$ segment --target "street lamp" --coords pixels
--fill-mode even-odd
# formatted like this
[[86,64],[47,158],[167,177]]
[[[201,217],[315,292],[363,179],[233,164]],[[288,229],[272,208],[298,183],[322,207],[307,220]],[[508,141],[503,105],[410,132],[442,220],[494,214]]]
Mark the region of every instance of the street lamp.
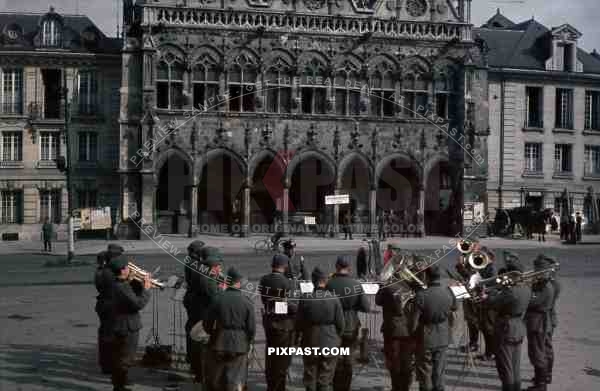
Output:
[[67,261],[71,262],[74,256],[74,227],[72,205],[73,207],[72,196],[72,171],[71,146],[69,134],[70,108],[68,97],[66,67],[63,71],[63,82],[62,97],[64,100],[64,126],[66,150],[66,163],[64,170],[66,174],[67,188],[67,201],[68,223],[68,246]]

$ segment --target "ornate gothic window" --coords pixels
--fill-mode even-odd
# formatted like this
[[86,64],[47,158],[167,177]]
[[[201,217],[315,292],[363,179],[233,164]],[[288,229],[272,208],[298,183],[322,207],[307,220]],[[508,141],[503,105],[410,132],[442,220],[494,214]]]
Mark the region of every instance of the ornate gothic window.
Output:
[[334,80],[335,94],[336,114],[341,115],[360,115],[360,100],[362,83],[357,72],[348,70],[341,70],[336,75]]
[[286,68],[276,67],[278,68],[270,68],[266,75],[265,80],[266,97],[267,101],[266,106],[266,111],[272,113],[291,113],[291,106],[292,86],[293,74]]
[[168,55],[159,62],[157,76],[157,107],[165,109],[182,109],[184,104],[183,93],[184,65],[172,55]]
[[240,112],[254,112],[256,105],[256,84],[257,76],[256,67],[247,56],[240,56],[228,73],[229,105],[229,111]]
[[435,95],[436,113],[437,117],[447,119],[449,115],[450,93],[451,95],[452,87],[451,79],[447,74],[442,74],[437,76],[434,84],[435,88]]
[[46,47],[59,47],[61,44],[62,33],[60,23],[55,19],[48,19],[43,22],[42,27],[42,45]]
[[394,82],[390,71],[380,72],[382,71],[378,71],[371,76],[370,85],[370,104],[371,108],[370,115],[378,117],[390,117],[394,116],[395,107],[394,96],[395,91]]
[[408,117],[415,118],[423,115],[427,109],[429,90],[428,82],[417,75],[407,75],[403,81],[403,87],[402,91],[404,112],[405,116]]
[[219,84],[219,75],[215,64],[204,62],[195,65],[193,69],[193,78],[192,82],[193,86],[193,104],[194,108],[202,110],[216,110],[218,106]]
[[309,114],[325,114],[327,107],[327,86],[325,83],[327,76],[325,72],[325,67],[315,59],[305,66],[301,79],[302,113]]

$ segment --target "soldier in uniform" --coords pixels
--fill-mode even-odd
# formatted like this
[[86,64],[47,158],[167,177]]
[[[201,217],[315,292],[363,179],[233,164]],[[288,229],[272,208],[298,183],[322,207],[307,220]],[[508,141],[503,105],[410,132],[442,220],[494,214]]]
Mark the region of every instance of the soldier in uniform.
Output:
[[[550,328],[549,330],[548,337],[546,340],[546,349],[548,362],[547,373],[547,384],[552,384],[552,378],[554,359],[554,353],[552,340],[554,331],[558,324],[556,309],[556,304],[560,295],[561,289],[561,285],[556,276],[555,276],[550,280],[553,287],[553,291],[554,295],[552,303]],[[557,262],[554,258],[546,257],[546,259],[552,266],[557,264]]]
[[112,352],[111,348],[112,340],[112,288],[115,277],[110,267],[110,261],[114,258],[122,254],[124,250],[121,246],[111,243],[106,250],[99,253],[97,258],[98,266],[95,275],[95,285],[98,292],[97,300],[95,310],[99,318],[100,324],[98,331],[98,343],[99,363],[103,373],[106,374],[111,374],[111,358]]
[[[494,308],[498,312],[495,321],[495,356],[496,366],[502,385],[502,391],[521,391],[520,361],[521,357],[521,349],[525,332],[523,320],[531,295],[531,289],[525,285],[519,285],[497,291],[487,296],[483,295],[484,305]],[[506,272],[516,271],[523,272],[523,267],[516,256],[505,256]]]
[[450,337],[449,319],[452,315],[451,313],[457,310],[457,304],[455,298],[447,287],[442,287],[440,281],[441,276],[439,267],[435,264],[426,269],[427,289],[416,292],[412,323],[415,336],[417,340],[416,359],[417,377],[421,390],[442,391],[444,387],[444,375],[446,363],[446,355]]
[[[186,338],[186,361],[191,364],[191,344],[190,331],[191,329],[197,321],[198,316],[195,312],[199,311],[192,306],[192,300],[194,296],[193,289],[192,287],[197,280],[198,274],[191,266],[186,266],[184,272],[185,281],[187,286],[183,302],[183,304],[187,314],[187,321],[185,326]],[[205,244],[204,242],[197,240],[191,243],[187,248],[191,263],[195,262],[200,262],[201,258],[201,251]]]
[[358,312],[369,312],[370,308],[367,298],[364,294],[361,283],[351,277],[351,267],[352,263],[351,259],[346,256],[338,256],[336,263],[336,272],[327,284],[326,289],[338,297],[340,297],[344,314],[345,325],[341,345],[342,347],[350,349],[350,355],[339,357],[336,366],[334,380],[334,391],[346,391],[350,390],[352,378],[352,365],[353,353],[357,345],[360,327],[360,321],[358,316]]
[[255,317],[253,303],[240,291],[242,276],[235,268],[229,268],[226,279],[229,287],[214,300],[209,310],[208,318],[205,323],[206,329],[210,336],[209,344],[213,359],[210,364],[210,371],[207,375],[209,385],[208,390],[213,391],[241,391],[245,389],[247,378],[248,354],[255,338]]
[[[291,260],[285,255],[277,253],[272,260],[272,272],[262,277],[258,288],[264,308],[263,315],[263,325],[266,337],[265,352],[265,373],[267,384],[267,391],[285,391],[288,369],[291,363],[291,356],[276,356],[267,354],[269,347],[283,347],[287,348],[293,346],[294,340],[294,323],[298,305],[293,301],[287,299],[294,294],[295,284],[286,275]],[[287,302],[287,313],[276,313],[276,302]]]
[[190,344],[190,366],[197,383],[204,384],[205,380],[204,357],[208,340],[208,336],[203,328],[202,322],[207,319],[208,311],[210,306],[215,299],[219,292],[218,284],[217,280],[220,276],[221,270],[222,254],[219,250],[213,247],[201,246],[192,246],[197,242],[193,242],[188,249],[192,259],[197,258],[199,253],[200,263],[199,270],[195,270],[191,267],[187,267],[189,279],[184,304],[188,312],[188,320],[186,324],[186,330],[189,336]]
[[282,243],[283,251],[284,255],[288,256],[289,261],[286,272],[286,276],[291,279],[296,279],[308,281],[310,280],[309,272],[301,259],[296,262],[296,254],[295,250],[296,244],[293,240],[289,239]]
[[112,308],[113,312],[112,331],[114,337],[112,347],[113,356],[112,383],[115,391],[129,391],[125,386],[127,382],[127,375],[128,369],[133,363],[138,344],[139,334],[142,326],[139,312],[145,307],[150,298],[149,290],[151,286],[150,277],[146,276],[140,295],[136,294],[129,280],[129,273],[128,260],[122,255],[113,259],[110,264],[116,278],[113,287],[113,303]]
[[[493,355],[495,343],[494,338],[494,333],[496,313],[494,308],[487,306],[479,306],[480,310],[479,326],[484,337],[485,347],[485,354],[479,357],[480,359],[486,361],[493,361],[494,359]],[[480,251],[488,255],[491,262],[483,269],[479,271],[482,279],[489,279],[497,276],[497,271],[494,264],[495,258],[495,253],[483,245],[480,249]]]
[[[414,359],[416,348],[416,341],[412,333],[413,328],[410,322],[412,319],[410,310],[404,306],[402,295],[410,293],[405,290],[406,286],[401,285],[401,283],[390,283],[378,291],[375,298],[376,305],[381,306],[383,311],[383,323],[381,327],[381,331],[384,337],[384,351],[386,367],[390,373],[393,391],[409,391],[413,380],[414,363]],[[412,286],[413,291],[418,287]],[[408,308],[411,305],[405,304]]]
[[[327,274],[317,267],[312,274],[312,281],[315,287],[314,292],[305,294],[299,304],[296,322],[296,328],[298,344],[303,347],[333,348],[339,347],[344,329],[344,317],[341,302],[325,289],[327,282]],[[332,391],[337,356],[330,355],[317,356],[307,355],[302,357],[304,362],[304,385],[307,391]]]
[[[554,300],[554,289],[552,284],[549,280],[545,279],[536,283],[532,287],[532,296],[526,313],[525,320],[527,329],[528,349],[529,360],[534,368],[534,385],[527,389],[531,391],[546,391],[548,378],[548,357],[546,349],[547,342],[551,328],[551,313]],[[534,261],[534,271],[540,271],[552,266],[543,255],[539,255]]]

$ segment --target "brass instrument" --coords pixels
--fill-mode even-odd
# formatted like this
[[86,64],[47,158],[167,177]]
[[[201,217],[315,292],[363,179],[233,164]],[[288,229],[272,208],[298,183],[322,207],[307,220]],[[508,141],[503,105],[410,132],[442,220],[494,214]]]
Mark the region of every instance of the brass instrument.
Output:
[[468,262],[469,266],[475,270],[481,270],[487,267],[491,262],[490,257],[484,252],[480,251],[476,251],[470,253],[468,257]]
[[457,250],[463,254],[468,254],[472,252],[473,248],[474,242],[468,239],[463,239],[458,242],[456,248],[457,246]]
[[129,261],[128,266],[130,271],[129,275],[129,279],[138,281],[143,283],[146,277],[149,275],[152,288],[157,288],[161,289],[161,290],[165,288],[165,284],[156,279],[152,279],[152,274],[134,264],[133,262]]
[[423,290],[427,288],[426,284],[417,276],[418,273],[424,270],[426,265],[419,265],[414,255],[408,256],[400,254],[395,254],[386,265],[380,275],[380,279],[379,284],[383,285],[392,284],[401,284],[402,289],[395,293],[400,296],[400,300],[403,308],[415,297],[415,293],[411,283],[410,285],[411,280],[414,284],[418,284]]

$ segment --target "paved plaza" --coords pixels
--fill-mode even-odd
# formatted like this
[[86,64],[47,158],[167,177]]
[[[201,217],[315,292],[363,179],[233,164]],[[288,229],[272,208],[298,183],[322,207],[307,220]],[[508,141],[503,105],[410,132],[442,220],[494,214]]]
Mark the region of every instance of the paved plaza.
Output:
[[[36,242],[1,245],[0,260],[3,271],[0,275],[0,391],[58,390],[71,391],[112,390],[109,378],[100,373],[96,360],[96,334],[98,322],[94,309],[96,292],[92,283],[94,255],[107,244],[101,241],[77,242],[77,258],[89,264],[76,267],[46,267],[48,262],[62,257],[42,255]],[[600,288],[599,245],[594,244],[595,238],[587,237],[587,245],[563,246],[554,237],[540,244],[536,241],[513,241],[492,238],[481,240],[494,249],[508,248],[517,253],[530,269],[535,255],[541,251],[559,258],[561,262],[560,274],[563,290],[558,307],[560,324],[555,337],[556,360],[554,382],[549,390],[600,390],[600,306],[597,293]],[[140,343],[140,357],[153,334],[158,336],[162,344],[172,345],[176,351],[184,352],[183,329],[185,314],[172,289],[155,292],[153,300],[143,311],[143,325]],[[493,364],[476,360],[472,361],[452,347],[447,372],[447,391],[500,390],[500,384]],[[223,248],[226,254],[226,266],[235,264],[252,282],[268,272],[269,254],[255,254],[251,247],[257,238],[202,237],[206,242]],[[369,364],[355,369],[353,390],[390,390],[390,379],[383,367],[379,328],[380,314],[374,313],[367,319],[363,317],[364,325],[371,329],[371,359]],[[153,270],[159,265],[164,276],[183,273],[183,267],[175,258],[182,259],[190,239],[175,237],[169,238],[182,252],[176,256],[168,255],[151,242],[125,242],[125,248],[146,269]],[[337,253],[354,255],[361,241],[330,240],[298,237],[298,248],[310,268],[319,265],[332,270]],[[180,390],[192,390],[190,378],[183,363],[178,363],[172,371],[147,369],[139,366],[132,371],[133,390],[158,391],[177,380]],[[405,248],[433,256],[437,253],[441,266],[452,267],[457,254],[446,249],[449,238],[407,239],[394,238]],[[266,389],[263,372],[264,336],[259,317],[259,298],[256,297],[257,321],[257,356],[251,361],[249,391]],[[290,391],[301,390],[302,357],[296,357],[292,363]],[[523,348],[523,379],[532,378],[533,372]],[[455,330],[455,344],[460,344],[464,329],[462,321]],[[158,325],[152,323],[153,307],[158,315]],[[58,242],[57,253],[63,254],[64,244]]]

